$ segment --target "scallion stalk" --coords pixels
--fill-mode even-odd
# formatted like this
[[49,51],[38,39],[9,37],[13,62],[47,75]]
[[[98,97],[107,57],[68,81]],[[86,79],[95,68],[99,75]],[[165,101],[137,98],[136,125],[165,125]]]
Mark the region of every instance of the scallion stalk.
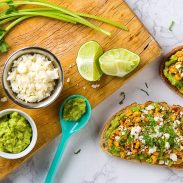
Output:
[[62,13],[70,15],[74,17],[75,17],[77,22],[93,29],[100,32],[105,34],[109,36],[111,35],[111,33],[101,28],[96,26],[83,18],[76,14],[66,9],[49,2],[37,1],[16,1],[13,3],[16,7],[16,5],[36,5],[48,7],[52,8],[61,12]]
[[22,16],[28,15],[32,16],[30,15],[37,16],[42,16],[56,19],[71,23],[75,24],[76,22],[75,18],[64,14],[55,15],[55,14],[47,12],[15,12],[10,14],[4,15],[3,14],[0,18],[0,20],[1,20],[12,17],[21,15]]
[[15,26],[19,23],[26,19],[30,18],[32,16],[24,16],[20,18],[18,18],[18,19],[14,21],[5,28],[5,32],[0,36],[0,40],[2,40],[9,31]]

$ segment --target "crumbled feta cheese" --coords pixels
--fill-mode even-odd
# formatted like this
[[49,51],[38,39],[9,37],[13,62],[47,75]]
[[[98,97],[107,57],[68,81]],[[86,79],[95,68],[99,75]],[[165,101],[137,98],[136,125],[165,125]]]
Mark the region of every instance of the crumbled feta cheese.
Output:
[[4,97],[0,99],[1,102],[7,102],[8,98],[7,100],[7,97]]
[[169,139],[170,135],[167,133],[165,133],[164,136],[166,139]]
[[159,163],[161,165],[163,165],[165,162],[162,160],[160,160]]
[[121,124],[118,129],[122,131],[124,128]]
[[125,132],[123,131],[122,130],[121,135],[125,135]]
[[156,122],[159,121],[161,121],[162,123],[163,119],[161,116],[155,116],[154,119]]
[[127,152],[128,157],[130,155],[132,155],[132,152]]
[[27,66],[24,62],[20,62],[18,66],[17,67],[17,71],[19,74],[23,74],[27,73],[28,69],[27,70]]
[[160,121],[159,126],[163,126],[163,122],[161,122]]
[[67,80],[65,80],[69,83],[71,81],[70,78],[67,78]]
[[158,125],[154,127],[155,132],[158,133],[159,133],[160,125],[159,127]]
[[139,136],[139,140],[140,140],[142,144],[145,144],[145,139],[144,141],[143,136]]
[[179,120],[175,120],[173,124],[173,127],[176,128],[180,123],[180,121]]
[[120,136],[115,136],[115,140],[118,141],[120,140]]
[[101,86],[99,85],[101,84],[92,84],[91,87],[95,89]]
[[157,149],[156,146],[151,147],[153,148],[149,148],[149,154],[154,154],[152,153],[156,152]]
[[160,108],[161,110],[165,110],[165,107],[161,106]]
[[17,98],[18,98],[26,102],[38,102],[50,96],[56,85],[55,80],[59,78],[59,75],[58,68],[55,68],[51,60],[50,62],[49,58],[41,54],[27,54],[20,56],[16,61],[15,59],[12,66],[12,70],[8,73],[8,77],[7,79],[10,83],[13,92],[17,94]]
[[150,105],[145,108],[147,111],[155,109],[156,108],[152,105]]
[[141,127],[139,126],[134,126],[136,127],[132,127],[131,132],[131,136],[134,136],[136,140],[137,138],[138,140],[138,137],[141,131]]
[[175,162],[176,160],[177,162],[177,155],[173,153],[170,154],[170,159]]
[[141,110],[144,114],[148,114],[148,111],[146,110]]
[[177,69],[181,68],[183,66],[180,64],[176,64],[175,67]]
[[168,149],[170,148],[170,146],[169,142],[165,142],[165,148]]

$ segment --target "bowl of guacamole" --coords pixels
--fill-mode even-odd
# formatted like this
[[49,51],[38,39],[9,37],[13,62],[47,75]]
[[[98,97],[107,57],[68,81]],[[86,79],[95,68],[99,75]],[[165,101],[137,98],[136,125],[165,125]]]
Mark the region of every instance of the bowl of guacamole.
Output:
[[37,129],[35,124],[33,120],[29,115],[22,111],[15,109],[7,109],[0,112],[0,157],[2,157],[8,159],[17,159],[22,157],[28,154],[34,147],[36,143],[37,139]]

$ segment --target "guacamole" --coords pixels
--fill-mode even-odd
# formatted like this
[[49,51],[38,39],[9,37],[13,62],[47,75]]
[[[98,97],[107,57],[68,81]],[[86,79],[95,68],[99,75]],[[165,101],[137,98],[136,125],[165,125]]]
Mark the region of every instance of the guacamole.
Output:
[[183,50],[179,51],[178,51],[173,55],[165,62],[165,67],[163,71],[164,75],[169,81],[169,82],[179,90],[179,92],[183,94]]
[[32,134],[32,129],[30,125],[24,117],[17,112],[13,112],[0,118],[0,150],[1,152],[14,153],[19,153],[21,152],[28,147],[31,142]]
[[64,104],[63,115],[64,120],[75,121],[79,120],[86,111],[86,103],[85,99],[77,97],[78,98],[75,98],[71,99]]

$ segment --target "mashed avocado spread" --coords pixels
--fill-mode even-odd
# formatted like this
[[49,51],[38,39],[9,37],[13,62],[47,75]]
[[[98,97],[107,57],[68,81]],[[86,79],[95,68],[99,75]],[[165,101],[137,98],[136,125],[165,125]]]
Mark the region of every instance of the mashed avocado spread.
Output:
[[64,120],[75,121],[79,120],[86,111],[86,103],[85,99],[81,98],[77,97],[79,98],[75,98],[71,99],[64,104],[63,116]]
[[165,67],[163,71],[165,76],[173,86],[175,86],[182,94],[183,92],[183,50],[179,51],[178,51],[173,55],[165,62]]
[[26,119],[17,112],[13,112],[0,118],[0,150],[1,152],[14,153],[19,153],[23,151],[31,143],[32,133],[32,129]]

